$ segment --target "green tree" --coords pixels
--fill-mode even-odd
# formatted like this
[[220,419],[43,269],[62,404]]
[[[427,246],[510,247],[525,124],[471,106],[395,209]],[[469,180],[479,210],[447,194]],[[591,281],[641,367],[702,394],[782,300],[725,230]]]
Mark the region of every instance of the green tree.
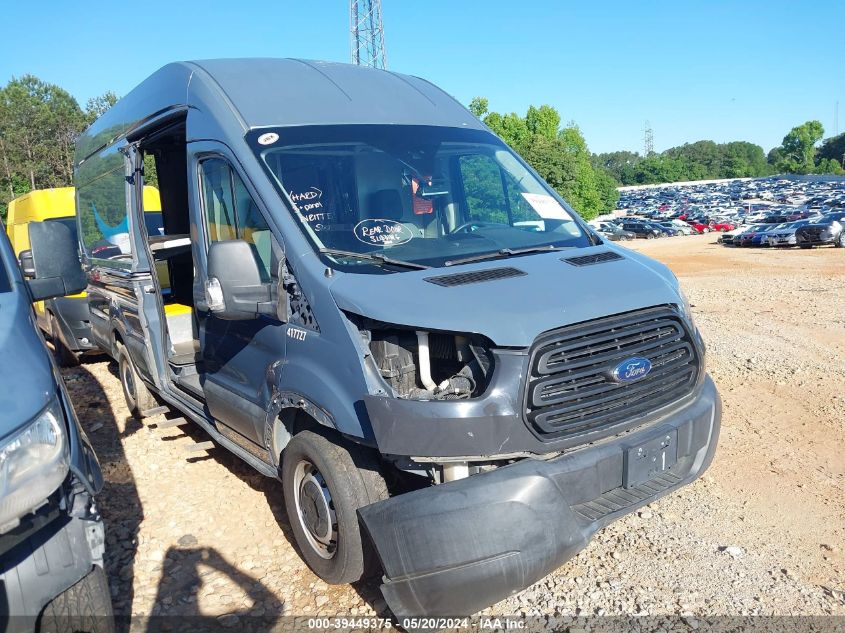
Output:
[[615,209],[620,197],[618,189],[619,181],[613,177],[609,171],[600,168],[595,170],[596,184],[600,200],[600,213],[605,213],[610,210]]
[[483,121],[489,127],[509,145],[517,151],[520,152],[524,149],[531,135],[527,125],[526,120],[515,113],[510,113],[503,115],[493,112],[486,115]]
[[841,164],[837,161],[833,159],[824,158],[819,160],[814,170],[814,173],[819,174],[829,174],[840,175],[845,174],[845,170],[843,170]]
[[823,160],[832,160],[838,163],[842,167],[845,162],[845,132],[837,136],[826,139],[818,149],[817,158],[820,162]]
[[32,189],[71,185],[72,179],[74,142],[86,124],[85,116],[75,99],[60,87],[42,81],[31,75],[11,79],[0,91],[0,215],[5,216],[7,204],[12,199]]
[[565,151],[563,142],[558,139],[550,139],[538,135],[531,138],[523,153],[523,157],[549,185],[569,200],[569,193],[576,189],[577,169],[574,156]]
[[[470,110],[528,162],[546,182],[562,195],[582,216],[588,219],[612,210],[618,200],[617,180],[601,166],[594,164],[586,142],[581,132],[575,124],[571,123],[561,129],[561,117],[558,111],[550,105],[530,106],[524,117],[514,113],[502,114],[490,111],[487,98],[477,97],[470,102]],[[494,201],[478,201],[479,207],[494,205]],[[480,180],[484,174],[478,173],[475,179]]]
[[718,145],[710,140],[702,140],[669,149],[662,153],[667,158],[674,159],[684,166],[680,179],[685,180],[712,179],[718,177],[721,161],[721,153]]
[[820,121],[812,120],[795,127],[784,137],[780,149],[780,159],[776,165],[777,170],[792,173],[812,173],[815,168],[815,162],[816,146],[824,135],[824,129]]
[[88,126],[114,105],[118,101],[119,97],[112,91],[108,91],[100,95],[87,100],[85,110],[85,116]]
[[548,105],[543,105],[538,108],[530,105],[525,118],[525,124],[530,134],[543,136],[551,140],[557,136],[561,121],[560,114],[552,107]]
[[574,160],[575,176],[574,186],[568,190],[567,197],[570,203],[584,217],[591,218],[605,211],[603,204],[602,194],[599,187],[599,179],[590,160],[590,154],[585,140],[579,128],[571,121],[567,126],[560,131],[558,137],[563,146],[565,152],[572,156]]
[[661,154],[647,156],[635,166],[632,174],[633,180],[632,184],[654,184],[683,181],[689,177],[689,166],[680,159]]
[[639,153],[628,151],[616,151],[591,156],[594,167],[600,167],[607,171],[614,179],[625,184],[626,176],[630,174],[632,169],[642,158]]

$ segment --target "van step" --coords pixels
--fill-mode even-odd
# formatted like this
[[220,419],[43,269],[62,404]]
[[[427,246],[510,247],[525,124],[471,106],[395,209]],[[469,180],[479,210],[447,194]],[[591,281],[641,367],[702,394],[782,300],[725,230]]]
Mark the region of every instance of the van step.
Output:
[[212,441],[203,441],[205,442],[200,442],[188,447],[187,450],[189,452],[198,452],[211,449],[215,447],[215,443]]
[[170,407],[166,406],[158,406],[141,412],[144,417],[150,417],[161,414],[164,414],[170,411]]
[[164,429],[176,427],[188,423],[187,419],[183,417],[178,417],[176,418],[168,419],[160,423],[155,424],[157,428]]

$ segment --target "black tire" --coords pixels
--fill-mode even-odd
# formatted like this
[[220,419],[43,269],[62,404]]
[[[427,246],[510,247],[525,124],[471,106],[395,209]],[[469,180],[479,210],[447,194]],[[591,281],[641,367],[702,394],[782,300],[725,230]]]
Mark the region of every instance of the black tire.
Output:
[[50,337],[53,348],[53,355],[57,364],[61,367],[74,367],[79,364],[79,360],[76,354],[67,347],[62,340],[60,326],[57,319],[54,314],[48,311],[50,327]]
[[845,248],[845,230],[843,230],[840,234],[838,238],[835,243],[835,246],[839,248]]
[[654,239],[655,236],[653,234],[649,233],[647,234],[646,235],[646,239]]
[[108,582],[102,567],[96,566],[88,575],[47,604],[39,617],[36,630],[40,633],[114,633],[115,626]]
[[[312,431],[302,431],[295,436],[282,452],[281,465],[282,482],[286,511],[302,557],[316,575],[329,584],[351,583],[379,572],[378,558],[367,536],[362,531],[357,514],[359,508],[387,498],[388,494],[385,482],[378,470],[377,461],[362,448],[354,445],[340,445]],[[303,469],[314,469],[303,476]]]
[[157,403],[146,385],[142,381],[135,368],[127,349],[121,343],[117,343],[116,347],[119,375],[126,403],[131,415],[137,419],[142,419],[147,416],[143,412],[157,407]]

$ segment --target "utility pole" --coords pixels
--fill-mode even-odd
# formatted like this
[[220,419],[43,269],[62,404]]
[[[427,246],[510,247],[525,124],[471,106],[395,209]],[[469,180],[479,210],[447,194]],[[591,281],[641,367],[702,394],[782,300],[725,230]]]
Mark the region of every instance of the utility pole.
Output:
[[351,50],[352,64],[383,69],[387,69],[387,62],[381,4],[381,0],[350,0],[350,20]]
[[646,120],[644,127],[644,157],[648,157],[650,155],[654,153],[654,144],[653,131],[648,120]]

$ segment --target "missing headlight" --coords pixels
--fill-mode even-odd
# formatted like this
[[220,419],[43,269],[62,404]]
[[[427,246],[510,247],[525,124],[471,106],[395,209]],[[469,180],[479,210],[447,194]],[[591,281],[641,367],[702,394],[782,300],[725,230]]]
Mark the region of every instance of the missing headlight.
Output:
[[488,342],[479,336],[408,329],[370,322],[365,333],[374,362],[381,376],[397,397],[420,399],[455,400],[476,397],[485,390],[493,370],[493,358]]

